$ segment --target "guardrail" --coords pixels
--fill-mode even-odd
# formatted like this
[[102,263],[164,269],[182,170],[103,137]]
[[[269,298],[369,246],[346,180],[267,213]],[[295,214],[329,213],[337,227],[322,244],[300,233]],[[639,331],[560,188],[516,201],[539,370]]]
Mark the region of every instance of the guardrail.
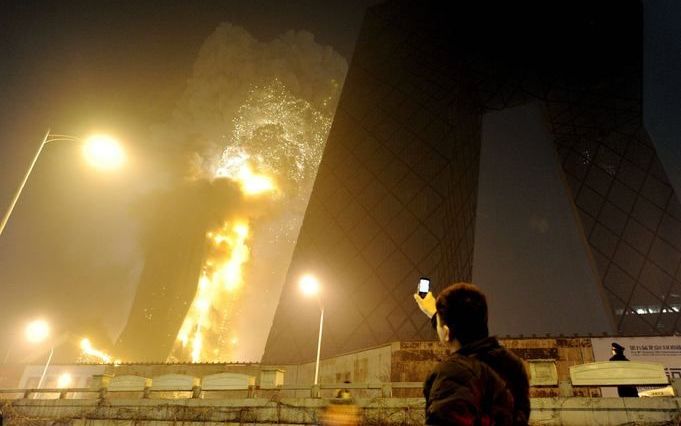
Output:
[[[173,374],[158,376],[151,379],[139,376],[117,376],[95,375],[89,388],[0,389],[0,399],[101,399],[118,395],[128,396],[132,394],[143,399],[148,399],[156,395],[162,398],[185,399],[200,399],[213,394],[238,398],[255,398],[263,395],[285,397],[293,392],[296,397],[322,398],[322,392],[327,397],[340,388],[355,391],[362,397],[370,394],[376,397],[391,398],[394,390],[403,390],[397,393],[396,397],[420,396],[420,392],[409,392],[409,390],[420,390],[423,382],[353,383],[344,383],[309,385],[273,385],[266,382],[256,385],[253,376],[221,373],[200,378],[187,375]],[[570,379],[557,382],[560,395],[564,397],[574,396],[573,387],[596,387],[626,385],[668,385],[669,381],[661,364],[638,362],[594,362],[570,367]],[[674,383],[675,390],[679,387],[679,383]]]
[[[94,399],[92,398],[79,398],[85,395],[89,395],[95,398],[106,398],[110,395],[121,394],[140,394],[142,399],[152,398],[155,393],[175,393],[179,395],[192,393],[185,399],[195,399],[202,398],[204,394],[212,392],[230,393],[239,392],[246,392],[246,398],[256,398],[257,394],[261,392],[273,393],[290,391],[297,392],[308,391],[311,398],[321,398],[321,390],[336,390],[340,389],[380,391],[381,398],[391,398],[394,389],[422,389],[423,382],[392,382],[390,383],[360,383],[338,384],[302,385],[284,385],[273,387],[248,386],[248,388],[238,389],[205,390],[200,386],[193,386],[191,390],[184,388],[175,388],[153,389],[149,386],[134,390],[129,389],[121,390],[112,390],[107,387],[93,388],[35,388],[31,389],[21,388],[0,388],[0,399],[4,400],[25,399]],[[16,394],[16,398],[7,397]]]

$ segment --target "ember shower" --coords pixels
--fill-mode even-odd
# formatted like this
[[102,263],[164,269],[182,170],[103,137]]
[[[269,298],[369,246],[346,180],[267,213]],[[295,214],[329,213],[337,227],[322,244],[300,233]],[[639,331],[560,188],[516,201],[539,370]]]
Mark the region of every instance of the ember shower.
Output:
[[[205,42],[194,65],[194,70],[171,121],[155,129],[155,138],[173,150],[179,150],[176,173],[184,175],[182,179],[169,178],[165,201],[152,203],[157,212],[151,221],[171,222],[165,226],[152,225],[152,242],[146,250],[146,263],[127,325],[116,346],[116,355],[125,360],[159,361],[166,357],[173,361],[257,361],[261,356],[330,127],[347,66],[346,61],[330,48],[317,44],[310,33],[289,32],[268,43],[257,41],[241,28],[223,23]],[[177,188],[182,188],[180,196],[173,195]],[[187,192],[202,194],[186,196]]]
[[[275,80],[271,85],[254,88],[234,120],[234,129],[230,142],[223,152],[219,167],[210,173],[217,179],[228,179],[237,183],[246,199],[255,198],[260,200],[259,204],[248,204],[239,217],[226,220],[223,224],[207,234],[210,248],[202,269],[197,292],[180,330],[171,356],[171,360],[190,360],[194,362],[235,359],[236,354],[247,356],[238,349],[240,335],[252,336],[253,330],[244,327],[239,332],[237,317],[244,315],[263,314],[257,305],[246,311],[241,307],[244,288],[249,282],[245,269],[250,260],[251,244],[259,235],[252,235],[251,227],[262,216],[263,200],[268,200],[267,207],[283,202],[282,208],[301,211],[309,198],[310,186],[321,158],[322,149],[332,120],[306,102],[290,94],[280,81]],[[260,230],[261,236],[273,238],[279,253],[289,259],[301,221],[301,215],[294,215],[278,226]],[[273,217],[267,214],[265,221],[270,221]]]

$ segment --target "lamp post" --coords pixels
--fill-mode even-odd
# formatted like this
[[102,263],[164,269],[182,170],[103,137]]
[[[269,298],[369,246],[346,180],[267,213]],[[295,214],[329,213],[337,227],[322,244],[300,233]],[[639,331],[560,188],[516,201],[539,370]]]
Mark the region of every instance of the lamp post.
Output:
[[[47,322],[43,320],[36,320],[29,323],[26,328],[26,339],[33,343],[40,343],[49,337],[49,326]],[[37,387],[39,389],[41,388],[54,353],[54,346],[52,345],[50,349],[50,352],[39,381]]]
[[48,129],[18,189],[13,198],[7,211],[0,222],[0,236],[1,236],[34,167],[38,159],[44,148],[48,143],[60,141],[70,141],[84,144],[84,148],[83,152],[87,160],[93,165],[101,169],[111,169],[120,166],[124,160],[124,156],[123,152],[114,139],[104,135],[94,135],[85,139],[69,135],[51,134]]
[[319,371],[320,353],[323,328],[324,312],[324,308],[319,295],[320,291],[320,285],[318,280],[313,275],[304,275],[300,280],[299,284],[300,288],[304,295],[309,296],[317,296],[317,300],[320,308],[320,320],[319,329],[317,350],[315,368],[315,372],[314,385],[318,385]]

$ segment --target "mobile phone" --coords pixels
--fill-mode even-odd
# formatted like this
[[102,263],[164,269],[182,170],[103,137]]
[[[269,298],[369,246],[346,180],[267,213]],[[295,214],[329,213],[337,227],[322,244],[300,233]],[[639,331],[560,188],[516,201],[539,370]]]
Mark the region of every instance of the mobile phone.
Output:
[[418,284],[418,293],[421,298],[424,298],[426,295],[430,290],[430,279],[425,277],[421,277]]

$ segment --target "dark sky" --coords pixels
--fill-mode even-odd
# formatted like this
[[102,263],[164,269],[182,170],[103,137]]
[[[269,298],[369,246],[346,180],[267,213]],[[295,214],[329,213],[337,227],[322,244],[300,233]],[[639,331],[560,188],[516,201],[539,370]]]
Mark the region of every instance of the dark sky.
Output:
[[[476,221],[473,280],[489,293],[490,321],[495,333],[501,335],[586,334],[613,331],[612,323],[599,291],[598,272],[591,267],[582,233],[571,206],[571,196],[561,177],[560,164],[557,160],[553,135],[543,119],[543,105],[537,103],[523,105],[485,114],[482,121],[482,137]],[[575,301],[579,301],[580,314],[575,316]]]
[[22,1],[0,1],[0,211],[4,212],[47,128],[55,132],[82,136],[94,131],[113,133],[126,143],[131,159],[124,172],[101,174],[85,166],[74,144],[56,144],[46,148],[0,241],[0,283],[4,305],[0,312],[0,352],[8,345],[19,344],[24,321],[39,315],[50,317],[63,340],[70,338],[69,330],[88,328],[94,333],[110,331],[106,311],[114,318],[126,307],[114,306],[134,292],[135,258],[135,222],[130,203],[135,194],[143,190],[154,171],[154,153],[145,143],[149,126],[167,119],[183,90],[200,46],[222,21],[242,26],[259,40],[269,40],[288,30],[306,30],[313,33],[318,43],[331,46],[349,60],[365,8],[375,0],[316,1],[211,1],[188,2],[146,1]]

